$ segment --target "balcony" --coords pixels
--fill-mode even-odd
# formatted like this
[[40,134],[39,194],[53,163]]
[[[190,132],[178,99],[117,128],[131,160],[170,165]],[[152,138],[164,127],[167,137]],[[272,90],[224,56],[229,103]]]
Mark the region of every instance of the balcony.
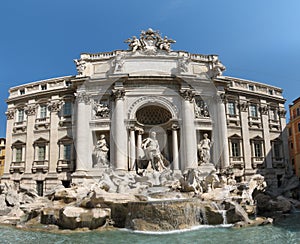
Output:
[[272,164],[273,168],[285,168],[284,158],[280,157],[273,157],[272,160]]
[[9,170],[11,174],[12,173],[24,173],[25,171],[25,162],[23,161],[19,161],[21,162],[12,162]]
[[235,168],[241,169],[244,168],[245,164],[244,162],[244,158],[241,156],[237,156],[239,157],[230,157],[230,161],[231,165]]
[[74,170],[74,161],[72,160],[68,160],[60,159],[62,160],[58,160],[57,167],[57,171],[58,173],[63,172],[73,172]]
[[26,126],[26,121],[22,121],[18,122],[14,122],[13,131],[15,133],[19,133],[26,132],[26,128],[27,124]]
[[32,172],[35,173],[38,171],[42,171],[44,173],[48,172],[49,167],[48,162],[47,160],[37,160],[33,162],[32,167]]
[[50,118],[48,117],[44,117],[46,118],[37,118],[35,121],[35,129],[38,130],[42,128],[48,129],[50,125]]
[[252,168],[254,169],[263,167],[264,163],[264,157],[252,157],[251,162],[252,160]]

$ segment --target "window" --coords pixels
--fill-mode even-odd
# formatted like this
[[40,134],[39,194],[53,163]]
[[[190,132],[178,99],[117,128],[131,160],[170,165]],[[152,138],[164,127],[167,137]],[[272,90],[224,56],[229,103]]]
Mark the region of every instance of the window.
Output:
[[38,146],[38,156],[37,154],[38,158],[38,161],[44,161],[45,159],[46,146],[45,145],[42,145]]
[[273,149],[274,153],[273,157],[274,156],[276,160],[281,160],[282,156],[281,153],[282,148],[281,150],[281,143],[279,142],[274,142]]
[[63,108],[63,114],[64,116],[68,116],[72,114],[72,105],[70,101],[68,101],[64,103]]
[[298,116],[300,116],[300,110],[299,106],[296,110],[297,117]]
[[235,103],[233,102],[228,102],[227,106],[228,110],[228,114],[231,115],[236,115]]
[[67,81],[65,82],[67,87],[71,86],[72,82],[71,81]]
[[258,117],[258,114],[257,105],[253,104],[252,103],[249,107],[250,116],[253,117]]
[[39,196],[43,196],[43,194],[44,182],[42,181],[38,181],[36,182],[37,192]]
[[278,119],[277,114],[277,110],[275,109],[270,109],[269,114],[270,119],[274,121],[277,121]]
[[268,91],[269,95],[273,95],[273,90],[269,89]]
[[24,109],[18,109],[18,118],[17,122],[23,122],[24,120]]
[[22,162],[22,148],[16,148],[16,157],[15,161],[18,162]]
[[257,158],[263,157],[262,148],[262,143],[259,141],[254,141],[254,156]]
[[41,105],[40,108],[40,118],[46,118],[47,116],[47,106],[45,105]]
[[41,84],[41,90],[47,90],[47,84],[43,84],[42,86]]
[[251,91],[254,91],[254,86],[252,85],[248,85],[248,89]]
[[66,144],[65,146],[64,144],[63,155],[64,159],[67,160],[71,160],[71,144]]
[[300,123],[298,123],[298,132],[300,132]]
[[240,157],[240,145],[239,141],[232,141],[231,144],[232,153],[232,157]]
[[20,95],[24,95],[25,93],[25,89],[21,89],[19,90],[20,94]]

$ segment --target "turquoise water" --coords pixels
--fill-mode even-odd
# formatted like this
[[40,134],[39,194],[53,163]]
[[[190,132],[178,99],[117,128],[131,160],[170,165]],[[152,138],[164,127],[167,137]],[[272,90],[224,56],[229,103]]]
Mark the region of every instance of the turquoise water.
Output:
[[170,233],[166,234],[166,233],[155,234],[151,233],[140,233],[124,230],[118,230],[99,232],[95,231],[82,233],[60,234],[47,233],[43,232],[32,232],[5,227],[0,227],[0,243],[11,243],[15,244],[22,243],[32,243],[37,244],[54,243],[58,244],[63,243],[117,243],[126,243],[130,244],[147,243],[166,243],[170,244],[179,243],[216,243],[220,244],[229,243],[270,243],[274,244],[279,243],[300,243],[300,213],[296,213],[272,225],[252,227],[237,229],[226,227],[201,227],[197,229],[189,231]]

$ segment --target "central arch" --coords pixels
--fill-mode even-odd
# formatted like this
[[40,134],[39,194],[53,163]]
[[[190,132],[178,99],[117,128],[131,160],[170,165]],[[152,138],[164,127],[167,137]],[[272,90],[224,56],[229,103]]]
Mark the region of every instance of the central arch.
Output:
[[148,106],[158,106],[163,108],[164,109],[168,110],[171,114],[172,121],[173,120],[178,120],[178,110],[174,104],[167,99],[163,97],[157,96],[144,96],[135,100],[130,106],[128,112],[128,118],[131,120],[135,120],[136,118],[136,112],[143,107]]

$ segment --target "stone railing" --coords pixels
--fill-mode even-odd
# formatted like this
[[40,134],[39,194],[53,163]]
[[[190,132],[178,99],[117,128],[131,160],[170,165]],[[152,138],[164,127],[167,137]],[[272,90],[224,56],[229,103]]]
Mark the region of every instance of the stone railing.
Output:
[[25,162],[23,161],[19,161],[21,162],[12,162],[10,168],[10,173],[18,172],[20,173],[24,173],[25,169]]
[[37,160],[33,162],[32,167],[32,172],[35,173],[38,171],[42,171],[44,173],[48,172],[49,167],[48,165],[48,161],[46,160]]
[[74,160],[70,160],[60,159],[59,161],[58,159],[57,166],[57,172],[61,172],[66,171],[71,172],[69,171],[74,171]]

